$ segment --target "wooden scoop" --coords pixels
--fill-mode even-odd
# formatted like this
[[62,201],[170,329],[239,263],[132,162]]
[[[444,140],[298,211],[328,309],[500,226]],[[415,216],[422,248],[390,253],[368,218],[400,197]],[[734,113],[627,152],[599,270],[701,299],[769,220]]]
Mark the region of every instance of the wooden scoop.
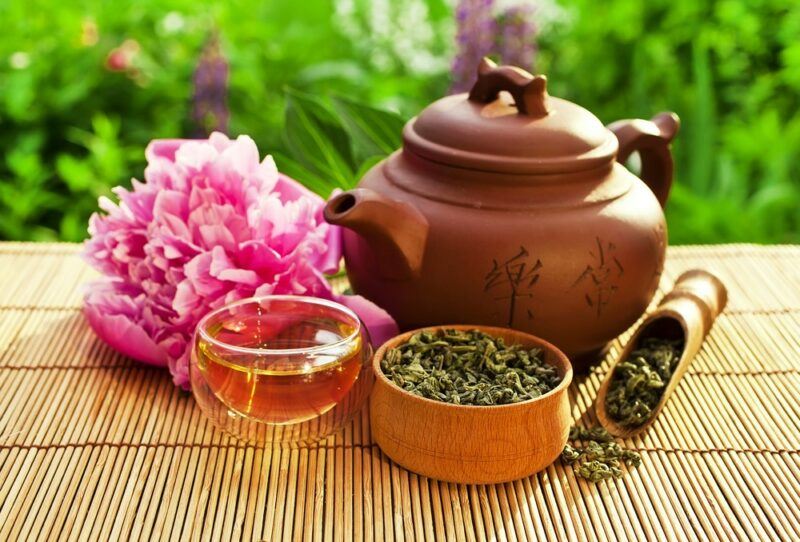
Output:
[[[598,392],[595,404],[596,413],[601,424],[613,435],[623,438],[631,437],[647,429],[653,422],[676,387],[712,326],[715,319],[724,308],[727,302],[727,292],[725,287],[717,277],[705,270],[691,270],[682,274],[677,280],[672,291],[665,295],[656,309],[645,320],[635,332],[619,357],[609,370]],[[641,425],[633,427],[620,426],[606,411],[606,397],[616,365],[622,360],[626,360],[643,339],[656,337],[671,340],[682,339],[685,344],[676,368],[661,397],[648,420]]]

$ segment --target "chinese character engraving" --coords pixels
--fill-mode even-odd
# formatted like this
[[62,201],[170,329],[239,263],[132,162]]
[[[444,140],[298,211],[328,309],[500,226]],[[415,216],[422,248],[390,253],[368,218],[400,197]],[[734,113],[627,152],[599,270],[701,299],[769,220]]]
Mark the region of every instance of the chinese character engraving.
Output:
[[613,243],[604,241],[596,236],[596,249],[589,251],[591,261],[573,283],[572,288],[582,285],[586,285],[585,300],[588,306],[596,312],[597,317],[601,316],[603,310],[610,302],[614,294],[619,288],[616,280],[624,275],[624,269],[620,262],[614,254],[616,247]]
[[[535,261],[525,247],[521,246],[519,251],[513,256],[503,261],[493,259],[492,267],[485,277],[484,292],[494,291],[503,294],[493,299],[498,300],[508,300],[508,326],[513,327],[518,298],[533,298],[531,290],[539,280],[540,269],[544,266],[538,257]],[[531,310],[527,309],[528,318],[534,318]]]

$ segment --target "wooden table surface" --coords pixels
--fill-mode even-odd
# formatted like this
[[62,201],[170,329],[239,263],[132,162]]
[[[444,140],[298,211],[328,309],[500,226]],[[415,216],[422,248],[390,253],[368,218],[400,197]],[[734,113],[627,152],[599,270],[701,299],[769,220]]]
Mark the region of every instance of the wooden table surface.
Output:
[[[670,248],[661,292],[684,270],[698,266],[716,272],[729,287],[730,303],[660,417],[646,435],[624,442],[643,454],[643,465],[615,481],[594,486],[576,478],[571,468],[558,461],[536,476],[496,486],[464,486],[425,479],[392,464],[370,440],[367,411],[340,433],[310,448],[264,449],[243,444],[218,432],[205,421],[189,394],[174,389],[166,372],[141,366],[112,352],[95,338],[81,316],[81,285],[94,274],[76,257],[77,245],[4,243],[0,245],[0,541],[61,539],[122,540],[424,540],[707,540],[730,539],[797,540],[800,521],[800,247],[736,245]],[[596,424],[592,403],[606,364],[577,380],[570,389],[573,417],[584,424]]]

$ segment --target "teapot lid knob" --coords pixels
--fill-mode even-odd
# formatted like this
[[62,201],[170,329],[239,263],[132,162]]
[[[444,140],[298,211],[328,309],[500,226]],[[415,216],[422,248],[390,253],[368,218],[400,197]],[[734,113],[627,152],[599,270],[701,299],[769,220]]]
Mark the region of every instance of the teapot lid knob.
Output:
[[485,104],[496,100],[500,91],[507,91],[513,96],[517,110],[521,114],[536,118],[546,117],[550,111],[548,104],[549,96],[546,89],[547,78],[543,75],[533,75],[519,68],[511,66],[499,66],[489,58],[484,57],[479,64],[477,80],[470,91],[468,100]]

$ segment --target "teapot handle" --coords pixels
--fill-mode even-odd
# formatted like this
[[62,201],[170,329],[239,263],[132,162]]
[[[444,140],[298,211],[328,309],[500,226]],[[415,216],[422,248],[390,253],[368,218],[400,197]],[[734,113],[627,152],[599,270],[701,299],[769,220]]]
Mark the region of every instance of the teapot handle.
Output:
[[662,207],[666,204],[673,179],[673,160],[670,148],[670,143],[679,130],[680,122],[678,116],[671,112],[664,112],[657,115],[649,121],[638,119],[617,121],[607,126],[618,138],[619,146],[617,161],[624,164],[633,152],[638,151],[640,155],[642,164],[641,175],[642,179],[656,196]]

